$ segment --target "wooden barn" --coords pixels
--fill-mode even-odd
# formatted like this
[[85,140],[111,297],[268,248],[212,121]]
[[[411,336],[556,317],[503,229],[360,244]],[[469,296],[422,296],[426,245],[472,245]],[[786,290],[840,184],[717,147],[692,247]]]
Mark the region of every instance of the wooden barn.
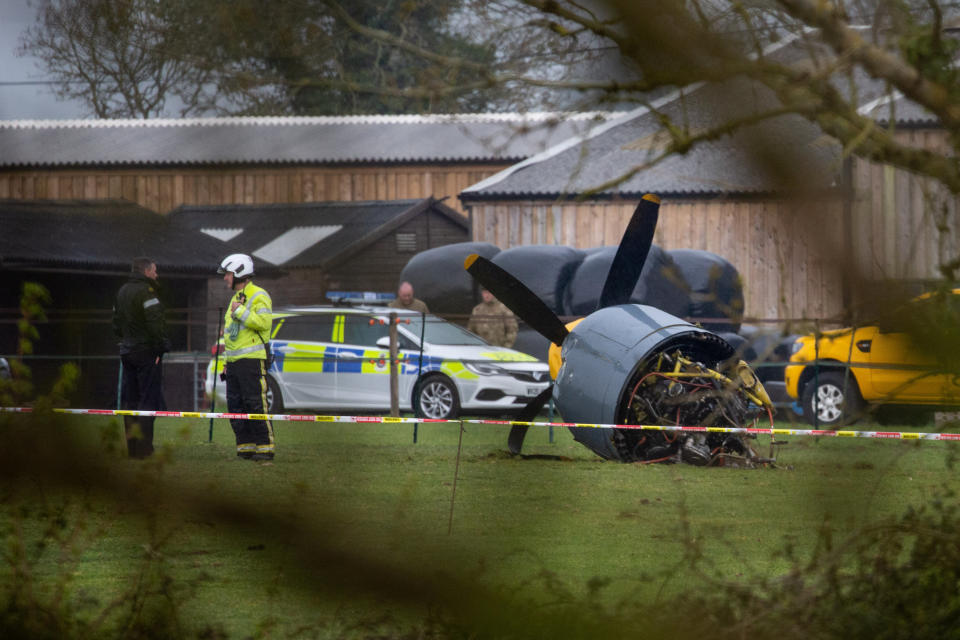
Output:
[[[24,281],[43,284],[52,295],[37,352],[56,366],[72,358],[88,371],[104,364],[115,369],[116,342],[110,322],[115,293],[126,279],[133,258],[143,255],[156,259],[175,352],[206,352],[213,341],[220,314],[231,294],[215,271],[222,257],[234,252],[250,253],[256,261],[258,282],[269,290],[276,306],[324,303],[328,290],[395,292],[402,268],[415,252],[470,239],[467,219],[441,202],[429,199],[380,202],[345,202],[263,205],[182,206],[164,217],[128,201],[34,201],[0,200],[0,216],[5,230],[0,236],[0,303],[4,321],[0,326],[0,355],[16,355],[19,298]],[[55,372],[38,361],[41,379],[50,380]],[[112,382],[95,391],[101,400],[110,395]]]
[[0,199],[125,199],[162,214],[182,205],[274,204],[309,202],[448,198],[448,206],[459,211],[458,194],[468,186],[572,136],[584,134],[610,115],[605,113],[560,114],[556,113],[410,116],[288,117],[130,120],[0,121]]
[[[80,358],[86,368],[97,358],[115,367],[115,348],[108,319],[114,296],[135,254],[158,258],[161,278],[171,284],[175,350],[197,355],[212,345],[218,313],[230,296],[214,269],[224,255],[242,250],[254,254],[259,274],[279,305],[323,302],[326,290],[395,291],[400,271],[414,251],[469,239],[469,223],[455,196],[467,186],[605,120],[607,114],[480,114],[463,116],[429,116],[298,118],[217,118],[197,120],[0,121],[0,199],[8,205],[0,210],[3,326],[0,354],[16,354],[15,326],[20,285],[26,278],[46,284],[54,295],[49,324],[41,329],[46,354]],[[83,376],[99,403],[115,392],[116,375]],[[99,221],[112,219],[116,234]],[[153,235],[160,219],[164,232]],[[191,408],[186,399],[177,406]]]
[[[758,113],[770,106],[769,95],[730,83],[721,86],[703,85],[691,87],[601,125],[582,138],[571,139],[467,188],[459,197],[473,220],[473,239],[506,248],[530,244],[557,244],[583,248],[617,244],[635,206],[644,193],[654,192],[663,199],[655,242],[665,249],[694,248],[721,254],[735,265],[743,278],[747,319],[837,319],[894,281],[916,290],[942,277],[939,265],[956,259],[959,236],[955,198],[908,172],[843,156],[839,146],[803,117],[785,115],[744,129],[734,135],[697,145],[684,154],[661,156],[667,145],[660,119],[664,113],[688,123],[692,131],[706,130],[721,118],[752,109]],[[897,106],[897,137],[907,145],[932,149],[945,143],[945,135],[929,117],[905,104]],[[883,87],[862,86],[863,113],[874,116],[880,125],[889,111]],[[733,105],[727,96],[741,96]]]
[[[80,388],[76,397],[98,403],[92,406],[109,406],[116,394],[117,372],[117,340],[112,328],[112,309],[117,291],[127,279],[133,258],[146,255],[156,261],[174,351],[185,352],[205,350],[210,343],[206,331],[205,309],[211,272],[228,247],[220,240],[174,227],[166,217],[127,201],[34,201],[0,200],[0,219],[4,228],[0,236],[0,355],[17,356],[20,297],[25,282],[37,283],[49,290],[45,318],[36,325],[40,337],[26,361],[40,390],[48,390],[62,364],[73,361],[81,369]],[[184,389],[170,388],[173,394],[190,395],[189,375]]]
[[[785,116],[701,145],[681,156],[659,157],[666,144],[657,114],[682,115],[695,132],[731,110],[768,106],[764,93],[738,87],[699,85],[660,99],[652,107],[619,114],[427,116],[308,118],[217,118],[207,120],[0,122],[0,197],[19,200],[119,197],[164,214],[180,207],[265,206],[320,202],[378,202],[432,199],[468,216],[473,240],[491,242],[504,249],[521,244],[564,244],[582,248],[615,244],[638,198],[648,191],[660,194],[664,201],[656,241],[665,248],[697,248],[716,252],[733,262],[744,278],[748,318],[835,318],[891,279],[919,285],[940,277],[938,266],[957,254],[956,200],[907,172],[843,157],[841,150],[806,120]],[[910,145],[937,147],[946,140],[933,119],[902,100],[896,106],[898,137]],[[885,127],[886,89],[865,85],[861,90],[863,109]],[[331,286],[311,284],[309,296]],[[730,104],[729,95],[754,97]]]
[[[420,200],[402,200],[355,202],[324,202],[262,205],[181,206],[167,216],[172,227],[196,236],[207,236],[224,242],[231,252],[246,253],[254,257],[256,268],[268,267],[267,275],[256,280],[270,291],[275,307],[325,303],[327,291],[369,291],[392,293],[396,291],[401,270],[413,254],[423,250],[469,240],[470,234],[467,219],[438,200],[427,198]],[[215,309],[229,299],[229,293],[221,283],[213,282],[205,306]]]

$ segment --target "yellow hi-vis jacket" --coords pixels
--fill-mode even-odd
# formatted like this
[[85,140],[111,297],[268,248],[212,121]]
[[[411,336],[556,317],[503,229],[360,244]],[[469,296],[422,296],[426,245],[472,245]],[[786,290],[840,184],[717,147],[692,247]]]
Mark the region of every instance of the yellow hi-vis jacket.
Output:
[[[270,340],[272,324],[272,301],[267,291],[251,282],[247,282],[243,288],[235,293],[225,314],[224,333],[224,354],[226,363],[246,358],[255,359],[266,359],[266,343]],[[230,311],[233,301],[241,302],[235,311]]]

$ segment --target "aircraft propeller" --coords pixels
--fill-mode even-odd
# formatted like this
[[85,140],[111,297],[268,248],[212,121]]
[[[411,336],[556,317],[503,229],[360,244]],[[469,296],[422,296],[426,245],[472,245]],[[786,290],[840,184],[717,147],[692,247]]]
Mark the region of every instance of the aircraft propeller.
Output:
[[548,306],[520,281],[511,274],[482,256],[471,254],[465,259],[464,267],[475,279],[518,317],[554,344],[561,345],[568,333],[566,327]]
[[[551,384],[528,403],[520,413],[516,417],[517,422],[529,422],[533,421],[543,408],[552,395],[553,389],[553,385]],[[528,429],[528,425],[513,425],[508,438],[508,449],[515,455],[520,455],[523,442]]]
[[[628,303],[639,278],[651,247],[658,218],[660,199],[655,195],[646,193],[633,213],[622,238],[605,280],[598,303],[597,309]],[[552,310],[518,279],[489,260],[472,253],[463,263],[466,270],[519,318],[559,348],[570,332]],[[553,388],[552,384],[525,406],[518,416],[518,421],[527,422],[532,421],[550,398]],[[519,455],[528,426],[515,424],[512,428],[507,442],[512,453]]]

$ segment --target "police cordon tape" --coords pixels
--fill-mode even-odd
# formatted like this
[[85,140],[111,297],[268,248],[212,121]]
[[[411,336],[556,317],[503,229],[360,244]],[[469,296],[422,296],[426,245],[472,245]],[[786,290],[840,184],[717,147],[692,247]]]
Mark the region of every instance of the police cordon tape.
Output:
[[[509,426],[599,428],[632,429],[686,432],[743,434],[749,435],[842,437],[911,440],[960,441],[960,433],[902,432],[845,430],[799,429],[748,427],[737,428],[731,427],[577,423],[555,422],[533,422],[501,420],[408,418],[381,416],[336,416],[301,414],[265,414],[171,411],[153,411],[53,408],[54,413],[77,415],[120,416],[134,416],[164,418],[239,419],[304,422],[375,424],[465,423]],[[33,409],[29,407],[0,407],[0,412],[32,413]]]

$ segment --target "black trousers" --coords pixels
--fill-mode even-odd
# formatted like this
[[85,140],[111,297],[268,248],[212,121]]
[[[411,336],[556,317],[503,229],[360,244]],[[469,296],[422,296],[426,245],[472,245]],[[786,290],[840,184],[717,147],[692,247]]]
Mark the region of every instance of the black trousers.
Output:
[[[121,386],[121,408],[128,410],[159,411],[166,410],[162,389],[162,356],[151,350],[133,352],[121,355],[123,371]],[[129,457],[146,458],[154,452],[153,439],[155,417],[146,417],[124,416],[125,433]]]
[[[243,358],[226,364],[225,369],[227,405],[229,413],[266,413],[266,395],[267,387],[264,359]],[[272,425],[269,420],[230,419],[231,425],[235,434],[237,447],[237,456],[248,457],[257,454],[271,458],[274,454],[274,442]]]

